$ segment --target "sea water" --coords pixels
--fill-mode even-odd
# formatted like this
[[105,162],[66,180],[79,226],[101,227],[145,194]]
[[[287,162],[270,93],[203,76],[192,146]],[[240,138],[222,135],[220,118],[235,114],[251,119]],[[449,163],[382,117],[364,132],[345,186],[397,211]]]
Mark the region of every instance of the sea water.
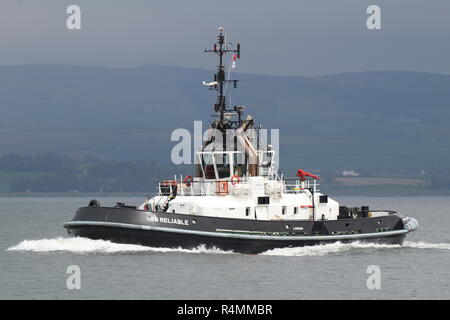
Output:
[[[348,244],[338,243],[308,247],[276,249],[256,255],[247,255],[200,246],[194,249],[156,248],[136,245],[118,244],[107,241],[82,238],[68,238],[62,224],[71,219],[77,208],[87,204],[91,198],[77,197],[1,197],[0,205],[0,299],[7,299],[450,299],[450,197],[336,197],[343,205],[368,205],[374,209],[391,209],[419,219],[419,230],[408,235],[403,245],[366,244],[358,242]],[[78,266],[80,271],[80,289],[69,289],[67,285],[69,266]],[[96,198],[106,205],[112,205],[117,201],[129,204],[139,204],[143,199],[139,197]],[[368,278],[373,276],[371,265],[379,269],[379,289],[368,286]]]

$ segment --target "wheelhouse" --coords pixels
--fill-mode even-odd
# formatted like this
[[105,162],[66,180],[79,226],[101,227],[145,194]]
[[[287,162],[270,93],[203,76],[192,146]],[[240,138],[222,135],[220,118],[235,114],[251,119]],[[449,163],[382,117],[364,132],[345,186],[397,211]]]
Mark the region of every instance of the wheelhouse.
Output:
[[[201,151],[197,153],[198,167],[197,178],[202,178],[205,180],[230,180],[234,177],[244,178],[252,175],[251,174],[250,166],[253,165],[243,151]],[[258,169],[257,171],[258,175],[271,178],[275,177],[277,172],[275,168],[275,152],[272,150],[263,151],[259,150],[256,164]]]

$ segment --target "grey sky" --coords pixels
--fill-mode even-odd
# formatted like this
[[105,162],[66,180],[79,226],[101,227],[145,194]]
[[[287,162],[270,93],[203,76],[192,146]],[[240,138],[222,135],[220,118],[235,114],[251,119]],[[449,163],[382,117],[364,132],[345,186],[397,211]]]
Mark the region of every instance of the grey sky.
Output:
[[[216,61],[202,53],[203,49],[211,46],[216,37],[218,25],[224,25],[230,41],[241,42],[243,54],[236,71],[252,73],[294,75],[310,75],[369,70],[400,70],[433,72],[450,74],[450,1],[446,0],[326,0],[235,1],[197,0],[1,0],[0,5],[0,65],[35,64],[64,64],[109,66],[170,65],[191,67],[212,68]],[[371,3],[381,6],[382,30],[369,31],[366,27],[366,9]],[[66,7],[72,4],[78,4],[82,10],[82,30],[67,30],[65,23],[67,18]]]

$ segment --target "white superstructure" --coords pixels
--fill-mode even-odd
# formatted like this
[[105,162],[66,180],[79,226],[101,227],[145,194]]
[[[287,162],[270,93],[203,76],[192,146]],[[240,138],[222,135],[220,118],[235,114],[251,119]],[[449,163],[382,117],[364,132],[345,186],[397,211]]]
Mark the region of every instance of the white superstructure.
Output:
[[[326,220],[337,219],[340,204],[319,192],[317,188],[316,179],[309,180],[297,179],[290,184],[277,173],[273,162],[259,163],[258,171],[267,173],[252,177],[249,173],[248,163],[246,168],[234,163],[237,152],[229,152],[210,151],[210,152],[197,152],[198,157],[215,159],[226,157],[225,161],[221,164],[214,162],[206,164],[203,160],[201,164],[201,176],[193,178],[189,176],[183,178],[163,181],[159,185],[158,194],[145,202],[142,206],[148,205],[150,210],[162,211],[184,214],[230,218],[254,219],[263,220]],[[274,159],[274,150],[266,151],[269,159]],[[260,151],[260,159],[262,159],[262,152]]]

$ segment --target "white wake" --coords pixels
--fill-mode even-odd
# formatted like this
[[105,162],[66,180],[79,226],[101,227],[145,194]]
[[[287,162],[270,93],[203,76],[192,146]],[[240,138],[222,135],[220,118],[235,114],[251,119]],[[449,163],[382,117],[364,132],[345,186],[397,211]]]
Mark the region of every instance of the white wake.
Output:
[[[7,251],[40,252],[67,252],[83,254],[102,254],[125,253],[155,252],[168,253],[172,252],[210,254],[233,254],[233,251],[225,251],[215,248],[211,249],[207,248],[203,245],[193,249],[149,247],[145,246],[129,244],[120,244],[102,240],[94,240],[86,238],[77,237],[75,238],[63,238],[32,240],[25,240],[14,246],[7,249]],[[403,245],[393,245],[355,242],[351,243],[333,243],[321,245],[287,248],[274,249],[261,253],[261,255],[276,256],[323,256],[328,254],[361,251],[367,250],[412,248],[417,249],[439,249],[450,250],[450,244],[444,243],[434,243],[405,241]]]
[[139,245],[114,243],[106,240],[95,240],[79,237],[72,238],[62,238],[35,240],[25,240],[14,246],[7,249],[7,251],[49,252],[68,252],[84,254],[99,253],[104,253],[108,254],[115,253],[128,253],[151,252],[174,252],[195,253],[218,254],[228,254],[233,252],[213,248],[211,249],[206,249],[203,245],[193,249],[171,248],[163,248],[151,247]]
[[450,244],[446,243],[428,243],[420,241],[417,242],[405,241],[403,245],[402,246],[404,247],[422,249],[439,249],[450,250]]
[[321,245],[287,248],[280,248],[266,251],[261,255],[284,256],[322,256],[334,253],[353,252],[374,249],[399,249],[404,248],[427,249],[443,249],[450,250],[450,244],[444,243],[433,243],[405,241],[402,245],[377,244],[375,243],[364,243],[360,242],[344,243],[339,242]]

